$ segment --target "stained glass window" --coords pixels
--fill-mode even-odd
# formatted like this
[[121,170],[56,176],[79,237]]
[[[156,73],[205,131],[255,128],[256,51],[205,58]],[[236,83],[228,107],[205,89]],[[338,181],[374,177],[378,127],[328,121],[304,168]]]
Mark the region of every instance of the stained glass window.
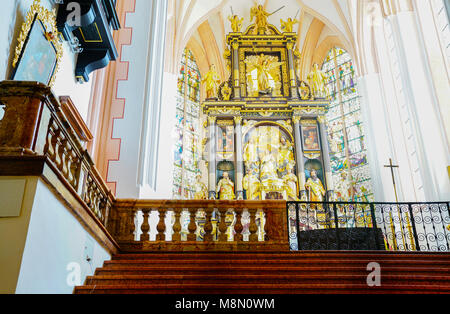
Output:
[[360,109],[360,98],[356,88],[355,73],[353,62],[350,56],[345,50],[338,48],[332,48],[324,61],[322,69],[328,76],[327,88],[328,94],[331,99],[328,112],[326,116],[329,136],[332,172],[333,172],[333,181],[337,200],[342,201],[359,201],[363,202],[374,201],[372,184],[370,174],[370,170],[367,159],[367,152],[364,140],[365,136],[363,126]]
[[177,86],[177,103],[175,128],[174,133],[176,137],[174,152],[173,195],[173,199],[189,199],[193,198],[193,186],[196,180],[196,176],[199,172],[198,164],[200,159],[199,143],[200,123],[200,73],[193,54],[190,50],[185,50],[183,54],[180,69]]

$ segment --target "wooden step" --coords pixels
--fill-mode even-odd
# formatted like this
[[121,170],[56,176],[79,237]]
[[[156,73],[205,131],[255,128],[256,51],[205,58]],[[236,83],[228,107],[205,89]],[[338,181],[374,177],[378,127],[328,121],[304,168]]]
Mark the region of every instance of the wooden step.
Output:
[[392,294],[401,294],[450,293],[450,289],[449,285],[407,285],[403,284],[383,285],[380,287],[368,287],[367,284],[344,284],[336,283],[332,285],[326,284],[286,284],[284,285],[274,284],[205,284],[171,284],[133,285],[92,285],[76,287],[75,293],[80,294],[249,294],[253,293],[260,294],[334,294],[338,293],[355,294],[367,293]]
[[343,253],[343,251],[334,251],[321,252],[314,251],[310,252],[266,253],[257,252],[235,253],[218,252],[214,253],[201,252],[197,253],[193,253],[189,252],[183,253],[178,252],[174,253],[154,253],[132,254],[120,254],[112,256],[112,260],[120,260],[124,259],[131,260],[137,260],[150,259],[154,260],[159,259],[175,259],[179,260],[192,259],[260,259],[273,259],[277,260],[284,259],[293,259],[312,258],[316,257],[321,258],[331,258],[335,260],[340,259],[381,259],[387,257],[390,259],[418,259],[422,258],[427,259],[438,259],[448,261],[450,261],[450,254],[446,253],[439,253],[401,252],[397,253],[389,252],[380,252],[372,253],[364,251],[350,251]]
[[[317,283],[328,284],[334,284],[338,282],[342,284],[365,284],[367,279],[367,274],[348,275],[338,274],[324,276],[315,274],[303,275],[292,274],[278,275],[218,275],[214,274],[198,275],[189,275],[181,274],[179,275],[116,275],[88,277],[85,282],[89,285],[140,285],[163,284],[178,284],[183,285],[184,283],[195,284],[237,284],[244,283],[265,284],[276,283],[280,285],[291,284],[313,284]],[[443,285],[450,282],[450,276],[400,275],[381,275],[381,281],[382,285],[400,284]]]
[[272,265],[276,267],[310,265],[314,265],[326,263],[332,265],[346,264],[347,265],[357,265],[366,267],[369,262],[377,262],[382,266],[397,265],[400,263],[404,266],[428,267],[433,266],[450,267],[450,261],[434,260],[415,260],[411,259],[405,260],[375,259],[362,260],[346,259],[339,260],[327,259],[319,259],[316,258],[312,259],[276,260],[258,259],[240,260],[230,259],[224,260],[220,259],[212,260],[201,259],[183,260],[153,260],[149,259],[141,260],[122,260],[106,261],[103,267],[128,266],[143,267],[155,265],[162,265],[166,266],[175,265],[188,265],[194,267],[203,267],[211,265],[216,265],[225,267],[229,266],[233,267],[238,265],[242,266],[249,265]]
[[[78,294],[90,293],[107,294],[125,293],[172,294],[252,294],[365,293],[450,293],[450,254],[437,253],[383,252],[329,252],[322,252],[232,253],[213,253],[209,252],[195,253],[170,253],[120,254],[113,256],[112,261],[105,261],[104,266],[96,270],[94,276],[87,277],[85,285],[74,290]],[[366,282],[368,274],[367,265],[371,262],[377,262],[381,267],[381,287],[369,287]]]

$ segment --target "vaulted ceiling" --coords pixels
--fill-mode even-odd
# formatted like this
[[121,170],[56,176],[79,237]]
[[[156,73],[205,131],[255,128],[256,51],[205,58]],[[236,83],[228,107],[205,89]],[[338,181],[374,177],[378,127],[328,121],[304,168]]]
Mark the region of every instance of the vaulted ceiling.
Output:
[[298,33],[297,47],[303,56],[302,65],[302,76],[306,75],[312,64],[316,62],[321,64],[328,51],[334,46],[340,46],[354,55],[354,36],[351,23],[351,6],[356,0],[227,0],[169,0],[168,40],[166,50],[170,55],[166,61],[166,71],[176,73],[182,52],[185,47],[191,49],[195,56],[201,73],[205,73],[211,64],[216,64],[220,75],[223,80],[229,75],[226,71],[223,56],[226,45],[226,36],[232,29],[227,17],[233,13],[244,18],[244,30],[251,24],[250,17],[250,10],[256,3],[264,5],[268,12],[273,12],[284,6],[281,10],[268,18],[270,23],[280,28],[280,19],[292,18],[296,16],[300,23],[294,26],[294,31]]

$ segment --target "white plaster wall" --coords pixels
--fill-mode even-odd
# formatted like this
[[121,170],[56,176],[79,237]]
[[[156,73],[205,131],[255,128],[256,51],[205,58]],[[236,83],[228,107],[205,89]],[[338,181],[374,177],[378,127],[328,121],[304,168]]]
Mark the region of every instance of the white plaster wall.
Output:
[[[0,80],[9,79],[11,71],[11,64],[14,57],[14,53],[17,42],[17,38],[20,32],[21,26],[30,7],[34,0],[2,0],[0,14],[0,29],[3,29],[0,33]],[[91,82],[83,84],[76,83],[74,72],[76,56],[72,53],[68,44],[64,41],[64,54],[60,66],[60,71],[58,72],[53,90],[56,96],[70,96],[73,100],[82,117],[87,120],[91,89]],[[41,4],[48,9],[55,7],[53,0],[41,0]]]
[[107,181],[112,182],[117,182],[117,197],[122,198],[139,198],[138,176],[140,145],[144,107],[145,94],[147,86],[145,85],[147,72],[147,46],[142,44],[149,42],[149,18],[152,7],[151,1],[141,0],[137,0],[136,5],[135,12],[127,14],[126,24],[121,27],[129,27],[133,28],[133,36],[131,45],[123,47],[121,61],[129,62],[128,81],[119,81],[118,86],[117,98],[125,98],[124,118],[115,120],[112,138],[121,138],[120,157],[120,161],[110,161]]
[[[86,231],[68,210],[54,195],[40,179],[37,185],[35,198],[32,210],[16,291],[19,294],[69,294],[73,292],[74,287],[67,285],[67,279],[70,274],[66,267],[71,263],[79,263],[81,272],[81,285],[87,275],[92,275],[97,267],[101,267],[104,261],[110,258],[110,254],[97,243]],[[90,264],[86,260],[86,253],[91,259]]]

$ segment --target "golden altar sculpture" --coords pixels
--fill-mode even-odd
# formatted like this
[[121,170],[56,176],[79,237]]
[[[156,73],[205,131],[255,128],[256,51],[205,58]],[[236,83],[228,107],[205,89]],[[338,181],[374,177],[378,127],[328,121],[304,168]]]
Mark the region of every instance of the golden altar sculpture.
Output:
[[[226,36],[227,46],[224,54],[226,69],[230,77],[220,84],[217,81],[217,74],[213,66],[203,80],[207,94],[206,100],[202,104],[202,112],[206,116],[205,135],[209,144],[205,146],[204,159],[208,163],[209,199],[238,200],[242,199],[253,200],[275,199],[296,200],[307,198],[306,181],[311,178],[311,174],[304,164],[314,159],[320,165],[317,176],[321,181],[326,192],[325,198],[332,190],[332,183],[326,181],[330,176],[330,166],[328,148],[328,137],[323,118],[327,110],[328,102],[325,98],[326,77],[316,68],[311,65],[310,83],[301,80],[297,75],[301,75],[299,67],[302,56],[296,47],[297,35],[292,30],[298,20],[290,18],[281,21],[283,33],[275,26],[269,23],[270,14],[261,5],[255,5],[251,10],[250,20],[252,23],[241,33],[243,20],[235,15],[228,17],[233,31]],[[218,169],[218,165],[225,162],[230,165],[225,173]],[[234,130],[234,135],[228,131],[230,127]]]

